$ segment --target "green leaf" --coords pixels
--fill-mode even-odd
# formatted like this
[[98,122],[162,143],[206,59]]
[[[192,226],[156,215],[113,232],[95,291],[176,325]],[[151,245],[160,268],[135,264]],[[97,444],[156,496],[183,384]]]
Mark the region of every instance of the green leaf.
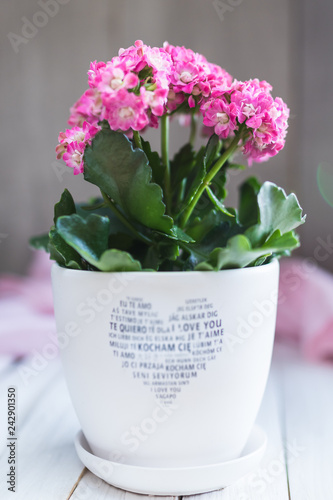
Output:
[[183,242],[188,243],[190,243],[194,242],[193,238],[187,234],[180,228],[177,226],[173,226],[171,235],[165,235],[166,237]]
[[197,254],[198,260],[199,262],[206,259],[211,252],[217,247],[225,247],[229,239],[235,235],[243,232],[243,228],[238,224],[236,211],[235,213],[234,211],[235,217],[228,217],[220,211],[217,211],[213,209],[203,217],[196,217],[187,229],[187,233],[197,242],[194,244],[189,246],[190,249]]
[[299,237],[292,231],[282,234],[280,230],[276,230],[266,241],[261,248],[270,248],[277,252],[288,250],[292,250],[300,246]]
[[[217,135],[213,134],[209,139],[207,145],[200,148],[195,158],[195,163],[192,169],[192,174],[188,176],[185,193],[185,198],[180,213],[190,204],[198,190],[209,168],[214,162],[221,148],[222,144]],[[222,185],[217,185],[220,194],[224,194],[224,190],[220,191],[220,187],[224,188],[225,180]]]
[[96,207],[102,204],[102,199],[96,198],[91,200],[90,204],[76,204],[77,215],[80,215],[84,220],[92,213],[106,217],[110,220],[110,224],[109,235],[111,234],[124,233],[130,235],[133,239],[133,234],[123,223],[111,209],[106,205],[103,199],[103,206],[89,210],[85,208],[96,205]]
[[170,264],[170,261],[175,261],[179,255],[179,246],[172,240],[168,241],[159,241],[156,245],[148,247],[144,257],[140,259],[143,263],[144,267],[154,268],[153,269],[158,271],[162,264]]
[[199,244],[207,234],[220,224],[220,218],[218,214],[215,210],[210,210],[210,212],[203,217],[196,217],[190,224],[187,229],[187,233]]
[[99,260],[93,264],[100,270],[106,272],[126,272],[141,271],[142,269],[141,265],[139,261],[133,259],[129,253],[120,250],[114,249],[109,249],[104,252]]
[[175,188],[190,174],[193,168],[195,161],[195,152],[191,144],[187,143],[176,153],[170,164],[171,177],[172,187]]
[[185,199],[183,205],[183,209],[187,207],[190,203],[194,197],[200,185],[206,174],[205,153],[205,149],[203,146],[198,152],[195,159],[195,165],[193,166],[191,175],[189,175],[187,180],[185,194]]
[[74,215],[60,217],[57,221],[56,228],[58,232],[65,241],[69,245],[73,248],[88,262],[93,265],[99,260],[102,254],[108,247],[108,238],[110,222],[108,218],[95,214],[91,214],[85,219],[75,213]]
[[268,256],[265,255],[258,258],[254,261],[252,265],[253,267],[257,267],[263,265],[268,262],[272,255]]
[[225,248],[215,248],[211,253],[207,261],[196,266],[196,270],[207,270],[207,264],[215,270],[219,270],[223,268],[242,268],[247,266],[260,257],[268,255],[269,256],[272,252],[267,249],[253,249],[250,242],[246,236],[241,234],[230,238]]
[[161,257],[159,250],[160,250],[158,246],[148,246],[145,253],[142,257],[141,255],[140,261],[141,261],[143,266],[145,267],[149,266],[152,270],[158,271],[160,265],[163,259]]
[[85,167],[84,172],[84,179],[96,185],[105,192],[134,220],[150,228],[170,233],[173,223],[172,218],[165,215],[165,206],[162,199],[163,193],[160,186],[151,182],[152,170],[148,163],[147,155],[140,149],[133,149],[133,145],[124,134],[104,128],[94,138],[91,145],[86,147],[84,158]]
[[283,234],[277,229],[261,248],[253,248],[250,241],[245,235],[241,234],[235,236],[229,239],[225,248],[215,248],[210,254],[207,260],[198,264],[195,270],[210,270],[210,266],[214,270],[219,270],[223,268],[239,268],[246,267],[250,265],[262,265],[268,257],[281,255],[299,246],[299,241],[297,236],[291,231]]
[[137,271],[141,270],[141,264],[133,259],[128,253],[115,249],[108,249],[108,239],[110,222],[108,218],[95,214],[91,214],[85,219],[74,213],[73,215],[60,217],[57,222],[57,229],[62,238],[86,260],[91,265],[102,271]]
[[195,256],[195,255],[190,254],[183,262],[182,260],[182,268],[181,270],[186,272],[187,271],[191,271],[195,270],[196,265],[198,264],[198,260]]
[[204,261],[195,266],[194,270],[197,271],[215,271],[216,269],[210,264],[206,261]]
[[50,259],[55,260],[60,266],[69,268],[74,269],[82,269],[82,260],[80,256],[72,247],[67,244],[57,231],[55,227],[50,229],[49,238],[49,243]]
[[152,170],[152,180],[163,188],[164,184],[165,167],[162,163],[160,157],[158,153],[154,151],[154,153],[151,149],[150,142],[146,141],[141,137],[142,148],[147,157],[150,166]]
[[223,204],[215,195],[211,189],[207,186],[206,189],[208,195],[215,208],[221,212],[229,218],[235,218],[235,215],[229,212],[228,210]]
[[[81,269],[82,267],[81,257],[72,247],[67,244],[54,227],[52,227],[49,236],[49,243],[50,259],[54,260],[63,267],[74,269]],[[76,212],[76,207],[72,196],[66,188],[62,194],[59,202],[54,205],[54,225],[60,217],[75,214]]]
[[60,201],[54,205],[54,224],[56,224],[57,219],[61,216],[68,215],[72,215],[70,214],[76,213],[76,209],[74,201],[72,196],[69,191],[65,189],[61,196]]
[[239,204],[238,217],[240,222],[243,226],[248,227],[255,224],[259,222],[259,208],[257,198],[258,194],[260,190],[261,186],[260,182],[254,177],[249,177],[240,187],[240,200]]
[[270,182],[265,182],[260,189],[257,197],[259,210],[259,223],[249,228],[244,234],[250,239],[253,247],[261,246],[277,229],[283,234],[292,230],[305,222],[305,217],[302,216],[302,210],[294,192],[287,196],[283,189]]
[[212,180],[210,185],[214,187],[214,192],[216,197],[222,202],[226,198],[228,193],[226,188],[227,176],[227,170],[223,168],[216,174],[216,175]]
[[140,71],[138,75],[139,80],[144,80],[150,76],[152,76],[152,72],[153,72],[152,68],[147,65],[141,70]]
[[29,243],[32,248],[39,250],[43,250],[47,252],[49,252],[49,236],[48,234],[44,234],[42,235],[41,235],[30,238]]
[[120,250],[129,251],[133,246],[134,245],[138,243],[138,242],[134,240],[133,236],[129,234],[121,232],[116,232],[118,233],[113,233],[109,234],[109,243],[108,247]]
[[[303,222],[302,211],[294,194],[287,196],[282,189],[269,182],[260,187],[256,179],[252,178],[243,184],[240,207],[240,216],[242,224],[246,224],[251,221],[257,223],[244,232],[244,226],[240,226],[237,221],[237,212],[234,223],[230,217],[228,224],[215,222],[214,227],[199,240],[199,244],[192,245],[193,253],[200,263],[195,268],[199,270],[218,270],[224,268],[237,268],[261,265],[275,257],[279,257],[288,253],[299,246],[299,240],[293,229]],[[198,231],[203,230],[208,223],[201,225],[199,220],[194,235],[190,228],[186,230],[191,236],[198,235]],[[223,213],[219,212],[219,217],[223,216]],[[203,256],[208,254],[208,258]]]
[[220,150],[222,145],[222,143],[216,134],[213,134],[209,139],[206,147],[205,154],[205,166],[208,171],[212,165],[215,161]]

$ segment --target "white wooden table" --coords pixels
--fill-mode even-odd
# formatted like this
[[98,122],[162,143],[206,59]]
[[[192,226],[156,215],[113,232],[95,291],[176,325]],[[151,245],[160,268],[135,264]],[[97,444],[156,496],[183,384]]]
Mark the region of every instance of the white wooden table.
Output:
[[[31,358],[13,364],[9,359],[0,358],[0,498],[20,500],[100,500],[104,499],[145,500],[145,496],[133,494],[111,487],[85,469],[77,457],[72,440],[80,427],[70,403],[59,360],[50,361],[44,365],[31,365]],[[273,364],[263,403],[257,421],[268,433],[268,447],[260,468],[226,489],[203,495],[185,498],[202,500],[333,500],[333,366],[309,364],[300,359],[294,351],[286,347],[276,346],[273,359]],[[16,386],[17,438],[15,448],[17,464],[15,493],[9,492],[6,475],[9,471],[7,439],[7,388]]]

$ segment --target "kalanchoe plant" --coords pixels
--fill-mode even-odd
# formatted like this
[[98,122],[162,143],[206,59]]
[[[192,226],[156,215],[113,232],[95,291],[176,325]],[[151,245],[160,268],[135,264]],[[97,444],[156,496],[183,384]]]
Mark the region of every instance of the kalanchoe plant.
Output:
[[[69,123],[72,128],[60,133],[56,150],[58,159],[62,158],[75,175],[83,174],[84,179],[99,188],[100,196],[86,204],[75,205],[71,195],[66,189],[55,207],[54,223],[48,235],[31,239],[33,246],[46,249],[60,266],[75,269],[107,271],[132,271],[149,270],[168,271],[213,270],[263,265],[273,258],[288,254],[300,244],[294,229],[305,221],[295,194],[287,196],[283,190],[270,182],[260,183],[252,176],[240,186],[239,205],[237,209],[226,206],[226,183],[229,169],[246,168],[231,161],[235,152],[244,153],[248,163],[265,161],[279,152],[284,147],[289,110],[281,98],[272,99],[270,84],[256,79],[242,82],[235,80],[222,68],[207,61],[204,56],[183,47],[175,47],[166,42],[162,48],[152,48],[139,41],[108,62],[93,62],[88,73],[89,88],[71,109]],[[173,158],[169,158],[168,130],[170,118],[177,116],[190,127],[190,139]],[[161,154],[154,152],[140,134],[150,127],[161,129]],[[194,144],[199,118],[208,137],[207,145],[195,151]]]

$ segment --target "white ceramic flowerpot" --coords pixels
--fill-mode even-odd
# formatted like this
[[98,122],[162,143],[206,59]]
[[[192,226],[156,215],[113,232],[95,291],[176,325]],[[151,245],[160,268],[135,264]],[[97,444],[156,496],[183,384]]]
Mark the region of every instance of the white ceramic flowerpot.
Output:
[[69,391],[84,434],[93,453],[100,458],[133,465],[151,467],[190,467],[218,463],[239,457],[252,429],[262,398],[269,372],[275,327],[279,266],[277,261],[260,267],[212,272],[173,272],[103,273],[64,269],[55,264],[52,271],[55,311],[61,353]]

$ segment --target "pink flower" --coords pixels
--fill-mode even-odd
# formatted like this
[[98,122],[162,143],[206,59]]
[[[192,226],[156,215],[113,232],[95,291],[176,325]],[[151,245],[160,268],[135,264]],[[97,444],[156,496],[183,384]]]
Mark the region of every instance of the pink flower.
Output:
[[120,49],[118,57],[111,59],[116,64],[125,64],[126,68],[138,74],[143,69],[147,66],[152,68],[153,75],[160,73],[169,73],[172,62],[170,56],[163,48],[153,47],[153,48],[144,44],[141,40],[137,40],[134,45],[129,47],[126,49]]
[[88,83],[90,88],[96,88],[100,80],[101,73],[104,68],[105,68],[106,64],[106,63],[102,61],[98,62],[96,60],[90,63],[90,69],[88,72]]
[[142,131],[149,127],[158,128],[159,117],[179,109],[179,113],[202,112],[204,131],[217,134],[221,138],[226,139],[242,131],[242,149],[249,162],[265,160],[283,148],[288,125],[289,109],[280,98],[273,99],[271,95],[272,88],[269,83],[255,79],[243,82],[233,81],[231,75],[219,66],[211,63],[202,55],[184,47],[174,46],[165,41],[163,48],[146,46],[140,39],[126,49],[120,49],[118,55],[106,63],[93,61],[88,72],[89,88],[72,107],[69,122],[73,128],[59,134],[59,143],[56,149],[58,159],[64,157],[71,165],[76,164],[75,173],[84,168],[79,161],[79,155],[99,129],[97,125],[101,120],[107,120],[112,130],[121,130],[130,136],[134,130]]
[[238,117],[239,123],[245,122],[248,127],[255,129],[260,126],[267,110],[272,106],[273,99],[270,93],[270,89],[267,82],[260,82],[256,79],[245,82],[234,82],[230,99],[238,108]]
[[139,54],[141,53],[143,59],[149,67],[153,68],[153,75],[158,74],[162,74],[169,75],[171,70],[172,64],[172,60],[170,56],[167,51],[162,48],[156,47],[152,47],[145,45],[140,41],[137,41],[136,44],[141,42]]
[[146,66],[146,61],[142,58],[144,43],[140,40],[136,41],[134,46],[131,46],[126,49],[119,49],[118,57],[111,59],[115,64],[120,63],[125,63],[127,69],[138,73]]
[[226,138],[239,127],[236,120],[237,116],[237,107],[232,103],[229,104],[225,97],[221,96],[222,97],[210,99],[202,105],[200,109],[203,115],[203,124],[208,127],[214,127],[214,132],[221,138]]
[[281,98],[277,97],[274,102],[274,104],[271,109],[271,116],[274,120],[282,135],[284,134],[283,138],[286,136],[287,132],[288,124],[288,120],[290,115],[290,111],[286,104]]
[[57,158],[65,161],[66,165],[74,169],[74,175],[76,175],[83,172],[84,167],[83,160],[83,155],[87,144],[91,144],[92,140],[101,129],[101,127],[92,125],[87,122],[84,122],[82,127],[74,127],[65,131],[60,133],[58,138],[59,142],[58,146],[56,148]]
[[124,63],[116,66],[111,62],[104,68],[103,72],[101,72],[98,85],[97,84],[98,89],[101,93],[103,99],[103,94],[108,94],[113,93],[117,91],[121,88],[132,89],[138,85],[139,81],[138,76],[134,73],[132,71],[128,71]]
[[189,94],[191,94],[195,86],[198,85],[197,90],[200,94],[200,83],[206,82],[207,76],[205,69],[207,61],[202,55],[195,53],[190,49],[186,49],[185,47],[175,47],[165,42],[164,45],[165,50],[170,53],[173,63],[170,76],[170,81],[173,86],[173,90],[176,92],[183,92]]
[[[159,121],[157,116],[153,114],[151,114],[149,120],[148,127],[154,128],[157,129],[159,125]],[[143,132],[147,129],[142,129],[142,133]]]
[[74,175],[78,175],[84,171],[83,157],[85,149],[85,144],[82,142],[79,143],[75,141],[68,144],[67,151],[64,153],[63,158],[67,166],[74,169]]
[[75,142],[79,144],[83,143],[84,145],[91,144],[91,140],[97,133],[102,127],[92,125],[87,122],[84,122],[82,127],[73,127],[72,129],[68,129],[64,132],[60,132],[58,139],[59,143],[56,148],[57,159],[61,159],[66,151],[70,143]]
[[157,116],[162,116],[165,111],[165,105],[167,100],[168,94],[168,90],[161,88],[157,88],[152,91],[148,90],[147,91],[145,87],[141,87],[140,94],[146,106],[150,108],[152,113]]
[[246,143],[243,148],[243,152],[247,157],[249,166],[252,166],[253,161],[258,162],[262,162],[267,161],[271,157],[276,155],[283,148],[285,144],[284,140],[277,142],[265,145],[261,144],[257,140],[253,140]]
[[100,92],[96,89],[88,89],[73,106],[70,110],[70,117],[67,123],[71,126],[82,126],[84,121],[86,121],[92,124],[96,124],[100,121],[103,108],[102,98]]
[[141,95],[137,95],[132,92],[129,92],[125,89],[121,88],[118,92],[113,95],[110,95],[106,106],[105,119],[107,119],[112,130],[121,130],[125,131],[129,129],[137,130],[141,130],[148,125],[149,119],[146,110],[145,100],[143,99]]
[[[118,56],[114,58],[99,70],[98,84],[96,76],[94,81],[100,94],[103,106],[98,118],[108,120],[112,129],[127,130],[127,126],[133,127],[137,130],[141,130],[149,124],[154,127],[158,126],[158,121],[150,118],[151,114],[161,116],[165,111],[169,87],[169,73],[172,62],[170,56],[164,49],[155,47],[151,48],[139,40],[132,46],[127,49],[121,49]],[[120,99],[125,101],[125,105],[116,101]],[[139,75],[142,70],[146,70],[142,74],[140,82]],[[124,90],[128,90],[130,95],[126,96]],[[91,72],[97,73],[94,65]],[[90,111],[84,109],[86,117]],[[83,109],[79,108],[78,112],[82,113]],[[135,117],[137,111],[140,116]]]
[[[191,94],[188,99],[188,103],[190,108],[196,107],[197,102],[200,106],[203,97],[210,97],[213,90],[224,91],[229,90],[232,82],[232,77],[224,70],[219,66],[209,63],[204,56],[184,47],[177,47],[170,45],[167,41],[163,44],[165,49],[172,57],[173,65],[170,76],[171,90],[177,94]],[[170,110],[176,109],[171,104]],[[198,96],[195,100],[193,96]]]
[[[221,67],[212,63],[208,63],[207,78],[207,82],[209,86],[209,91],[213,96],[214,92],[220,94],[227,91],[230,91],[233,79],[231,75],[225,70]],[[207,94],[202,94],[205,95]]]
[[182,93],[177,93],[172,89],[170,90],[169,91],[168,96],[167,107],[169,111],[173,111],[177,109],[184,101],[186,96]]
[[58,139],[59,143],[56,147],[57,159],[61,159],[66,151],[69,143],[73,142],[77,142],[79,143],[84,142],[85,138],[85,134],[82,128],[78,127],[74,127],[73,129],[67,129],[66,132],[60,132]]
[[271,85],[264,81],[260,81],[256,79],[243,82],[235,82],[230,97],[231,102],[237,107],[237,118],[240,124],[244,123],[248,129],[249,135],[243,147],[243,152],[248,158],[249,166],[254,161],[259,162],[266,161],[270,157],[276,155],[284,146],[288,126],[289,110],[285,103],[279,98],[273,99],[270,93],[272,89]]
[[125,64],[126,68],[131,70],[138,74],[142,70],[147,67],[152,69],[152,76],[155,77],[164,75],[165,79],[169,73],[172,63],[170,56],[163,48],[146,46],[141,40],[136,40],[135,45],[125,49],[120,49],[118,57],[111,60],[117,64]]
[[188,99],[188,104],[190,108],[195,108],[196,104],[194,97],[191,94]]
[[200,107],[203,117],[203,124],[207,127],[214,127],[214,132],[221,138],[225,139],[237,132],[241,127],[246,132],[242,150],[247,157],[250,166],[253,161],[260,162],[265,161],[270,157],[276,155],[284,146],[288,124],[289,110],[281,98],[272,99],[271,93],[272,87],[267,82],[256,79],[243,82],[235,81],[228,90],[228,78],[226,82],[227,90],[216,86],[213,90],[210,98],[204,100]]

